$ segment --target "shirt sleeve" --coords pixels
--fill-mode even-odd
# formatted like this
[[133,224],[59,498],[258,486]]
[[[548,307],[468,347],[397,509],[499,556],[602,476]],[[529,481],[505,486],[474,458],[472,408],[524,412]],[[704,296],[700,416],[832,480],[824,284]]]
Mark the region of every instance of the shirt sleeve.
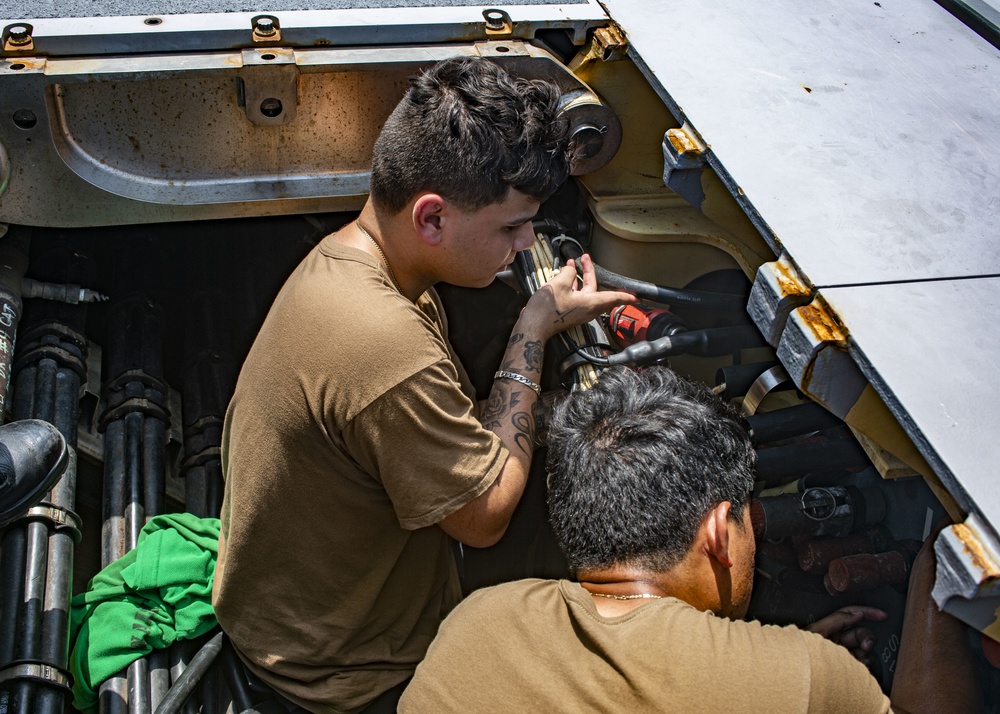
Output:
[[847,649],[813,633],[802,631],[803,640],[809,653],[810,663],[810,675],[809,710],[818,712],[835,711],[881,714],[891,712],[889,700],[867,668],[853,657]]
[[473,415],[473,403],[460,387],[455,368],[448,360],[440,360],[397,384],[371,403],[348,424],[343,433],[346,445],[358,463],[382,485],[391,501],[401,528],[413,530],[437,523],[483,493],[498,477],[507,457],[507,451],[497,436],[484,428]]

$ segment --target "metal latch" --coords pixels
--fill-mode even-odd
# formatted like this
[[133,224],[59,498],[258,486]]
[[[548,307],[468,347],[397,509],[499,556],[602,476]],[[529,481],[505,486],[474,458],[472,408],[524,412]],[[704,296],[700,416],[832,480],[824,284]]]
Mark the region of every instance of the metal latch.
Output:
[[8,54],[14,53],[17,54],[33,52],[34,50],[33,37],[32,39],[33,28],[30,24],[24,23],[15,23],[5,27],[2,34],[3,42],[3,53]]
[[508,13],[502,9],[494,8],[484,9],[483,14],[485,21],[485,32],[487,36],[494,37],[501,37],[510,36],[513,32],[513,23]]
[[280,42],[281,38],[280,25],[278,18],[270,15],[259,15],[251,18],[252,32],[252,40],[255,44]]
[[295,62],[294,52],[288,48],[248,49],[242,52],[243,67],[238,72],[240,83],[240,99],[249,120],[257,126],[278,126],[287,124],[295,118],[298,101],[298,82],[299,70]]

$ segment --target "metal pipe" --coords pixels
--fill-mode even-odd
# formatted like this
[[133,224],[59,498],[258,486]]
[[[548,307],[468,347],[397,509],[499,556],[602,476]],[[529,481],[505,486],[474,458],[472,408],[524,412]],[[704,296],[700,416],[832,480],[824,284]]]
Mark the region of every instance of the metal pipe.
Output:
[[[21,611],[21,630],[16,652],[17,660],[39,660],[41,633],[41,622],[45,593],[45,579],[48,551],[48,528],[44,523],[35,521],[28,524],[27,551],[23,607]],[[15,682],[13,696],[15,712],[32,712],[36,683],[29,681],[21,680]]]
[[[122,304],[112,317],[109,356],[110,371],[105,400],[108,406],[103,418],[107,457],[105,467],[106,484],[119,489],[124,497],[106,493],[105,514],[105,529],[112,532],[107,541],[120,538],[120,552],[108,553],[117,558],[137,545],[139,534],[147,519],[163,510],[165,484],[166,386],[162,384],[162,357],[160,353],[159,314],[155,306],[146,299],[135,299]],[[137,660],[115,679],[115,688],[127,681],[124,697],[129,714],[147,714],[165,694],[169,671],[167,653],[161,652]],[[120,455],[107,453],[108,443],[121,450]]]
[[3,625],[0,629],[0,668],[7,666],[14,659],[18,628],[18,616],[23,600],[27,545],[27,535],[25,525],[15,524],[8,528],[3,536],[2,545],[3,558],[0,562],[0,614]]
[[[140,531],[145,522],[143,465],[142,461],[144,416],[139,412],[129,412],[125,417],[126,460],[128,495],[125,512],[125,545],[127,551],[136,548]],[[151,700],[148,663],[143,657],[129,665],[127,672],[128,688],[128,706],[129,714],[148,714],[151,706]]]
[[55,419],[56,381],[58,366],[54,359],[48,358],[40,360],[37,365],[35,388],[35,407],[33,417],[53,423]]
[[205,465],[206,481],[206,493],[205,500],[207,508],[207,516],[216,517],[220,514],[224,489],[224,481],[221,460],[214,460],[209,462]]
[[150,688],[148,662],[146,658],[140,658],[127,667],[128,697],[128,714],[149,714],[151,711]]
[[[41,651],[48,569],[48,527],[44,522],[32,521],[27,524],[27,538],[25,584],[23,598],[18,620],[20,631],[17,640],[17,660],[41,660]],[[57,364],[53,359],[42,359],[37,364],[34,389],[35,393],[34,406],[39,418],[51,422],[54,417],[54,410]],[[12,696],[15,712],[35,711],[34,703],[37,686],[33,680],[19,680],[14,683]]]
[[156,710],[155,714],[175,714],[180,711],[184,703],[197,687],[202,677],[218,656],[222,649],[223,633],[220,631],[207,642],[192,659]]
[[[78,424],[80,409],[79,398],[82,381],[79,375],[70,369],[60,367],[57,376],[55,407],[53,423],[64,436],[68,444],[76,447],[78,436]],[[80,354],[79,356],[82,366],[84,363],[84,355]],[[72,497],[75,502],[75,487],[72,491]],[[76,504],[71,503],[66,505],[71,506]]]
[[34,415],[34,404],[35,392],[34,387],[36,379],[36,363],[30,363],[21,368],[14,377],[15,388],[12,397],[12,412],[16,418],[24,418],[18,415]]
[[[160,419],[153,417],[147,417],[144,422],[142,463],[145,512],[148,518],[162,513],[164,509],[165,491],[165,479],[166,467],[165,462],[166,424]],[[156,400],[165,401],[159,391],[150,395]]]
[[125,416],[126,469],[128,494],[125,511],[125,548],[126,552],[135,548],[140,530],[145,523],[144,488],[142,469],[142,441],[144,418],[140,412],[131,412]]
[[[126,502],[125,427],[124,420],[114,420],[106,425],[104,437],[104,480],[102,528],[102,566],[107,566],[125,553],[125,514]],[[99,714],[124,714],[128,711],[128,680],[122,673],[109,678],[99,687]]]
[[[194,642],[187,640],[183,640],[174,643],[169,650],[170,662],[170,671],[171,685],[175,684],[183,674],[195,652]],[[199,714],[200,696],[193,693],[188,698],[184,706],[184,714]],[[200,689],[204,691],[205,678],[202,678],[202,685]]]
[[121,419],[109,423],[106,427],[104,437],[104,474],[102,540],[102,566],[106,566],[118,559],[125,551],[125,536],[124,517],[126,504],[125,455],[125,424]]
[[101,686],[99,692],[99,714],[128,714],[128,680],[122,673],[108,679]]
[[[76,483],[76,443],[81,375],[85,373],[83,338],[61,323],[44,323],[27,331],[18,358],[13,407],[15,419],[42,418],[54,424],[66,439],[70,454],[69,463],[61,478],[46,497],[53,508],[71,514],[75,505]],[[40,616],[37,648],[34,658],[65,674],[68,660],[69,615],[75,543],[79,536],[78,529],[42,519],[34,523],[47,537],[40,537],[32,547],[46,549],[44,578],[38,583],[44,594]],[[32,711],[42,714],[59,714],[65,710],[66,689],[56,683],[49,685],[30,683],[35,690]],[[32,626],[32,614],[26,610],[19,620],[27,626]],[[29,562],[41,557],[28,549],[25,555]],[[29,704],[19,699],[18,706]]]
[[[42,626],[42,638],[39,658],[62,669],[66,668],[68,659],[69,603],[72,587],[72,567],[75,545],[72,535],[65,531],[50,533],[49,540],[48,565],[45,604]],[[35,711],[47,714],[65,711],[65,692],[62,688],[50,687],[41,687],[38,692]]]

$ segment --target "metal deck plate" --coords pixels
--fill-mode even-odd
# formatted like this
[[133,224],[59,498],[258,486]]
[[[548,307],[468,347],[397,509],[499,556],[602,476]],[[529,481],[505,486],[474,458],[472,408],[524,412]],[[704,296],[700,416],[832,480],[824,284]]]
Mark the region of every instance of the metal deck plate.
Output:
[[776,248],[784,247],[814,286],[843,285],[1000,274],[1000,53],[931,0],[820,0],[808,3],[780,0],[763,4],[734,0],[653,3],[646,0],[609,0],[605,3],[670,106],[695,127],[712,149],[711,163],[731,186]]
[[[133,16],[142,15],[154,16],[179,14],[239,12],[256,14],[303,10],[318,10],[460,6],[487,7],[464,0],[313,0],[305,3],[300,0],[275,0],[264,5],[244,0],[103,0],[96,2],[88,0],[31,0],[17,5],[17,12],[25,18],[71,18]],[[514,0],[503,5],[530,5],[551,4],[551,0]],[[585,4],[589,0],[563,0],[562,4]],[[11,14],[9,9],[1,12],[5,15]]]
[[[281,36],[262,45],[308,47],[443,43],[499,38],[484,34],[484,12],[490,5],[470,5],[467,0],[319,0],[307,3],[294,0],[280,0],[254,10],[251,3],[234,0],[120,0],[49,2],[35,0],[18,6],[0,4],[0,29],[26,23],[30,27],[35,53],[48,57],[56,57],[212,51],[259,45],[252,37],[253,19],[261,14],[275,18]],[[608,19],[597,0],[569,0],[565,3],[548,0],[518,0],[502,5],[512,24],[511,39],[531,39],[541,29],[569,30],[574,44],[582,45],[588,29]]]
[[1000,314],[1000,278],[975,279],[824,289],[820,293],[850,328],[855,361],[901,419],[919,448],[961,504],[963,491],[996,526],[1000,525],[1000,491],[996,486],[995,469],[1000,460],[1000,440],[996,436],[997,406],[1000,402],[1000,381],[995,377],[1000,340],[995,318]]

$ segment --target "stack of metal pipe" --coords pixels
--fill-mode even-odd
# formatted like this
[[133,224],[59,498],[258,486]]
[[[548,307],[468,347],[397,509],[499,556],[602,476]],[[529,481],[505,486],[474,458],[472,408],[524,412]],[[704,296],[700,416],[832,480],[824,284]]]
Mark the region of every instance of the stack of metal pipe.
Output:
[[[170,420],[167,385],[164,378],[162,352],[162,320],[159,308],[144,297],[134,297],[117,304],[110,315],[108,337],[108,379],[104,388],[105,409],[99,426],[104,432],[104,484],[102,538],[102,566],[106,566],[136,546],[140,530],[149,518],[163,511],[166,469],[165,456],[167,430]],[[170,684],[169,662],[165,652],[155,652],[149,657],[138,660],[125,671],[106,681],[100,688],[100,709],[103,714],[150,712],[164,696]]]
[[[13,367],[13,419],[37,418],[51,422],[62,432],[70,451],[69,464],[61,479],[44,500],[5,532],[0,570],[3,593],[0,603],[0,620],[3,624],[0,640],[0,709],[21,713],[62,714],[67,703],[69,678],[67,670],[70,599],[75,545],[80,539],[80,520],[74,511],[76,494],[76,450],[80,389],[86,378],[87,341],[84,337],[85,308],[82,304],[38,303],[29,306],[19,334],[19,343]],[[3,318],[18,316],[20,305],[7,290],[2,296],[0,312],[0,355],[6,367],[13,351],[12,327],[17,321]],[[54,267],[60,275],[48,276],[80,283],[90,264],[84,255],[70,251],[69,262]],[[4,243],[0,253],[9,258],[9,244]],[[51,270],[52,260],[45,263]]]
[[[231,317],[228,313],[229,297],[225,289],[214,287],[190,295],[185,337],[185,367],[183,391],[184,457],[181,470],[185,483],[185,506],[187,511],[201,517],[218,517],[221,507],[223,488],[221,456],[222,432],[225,411],[232,393],[239,365],[230,353]],[[213,714],[221,709],[220,701],[224,697],[217,667],[207,668],[198,688],[192,693],[185,705],[184,712],[192,714]],[[196,642],[182,641],[172,645],[170,653],[172,679],[176,682],[198,650]]]

